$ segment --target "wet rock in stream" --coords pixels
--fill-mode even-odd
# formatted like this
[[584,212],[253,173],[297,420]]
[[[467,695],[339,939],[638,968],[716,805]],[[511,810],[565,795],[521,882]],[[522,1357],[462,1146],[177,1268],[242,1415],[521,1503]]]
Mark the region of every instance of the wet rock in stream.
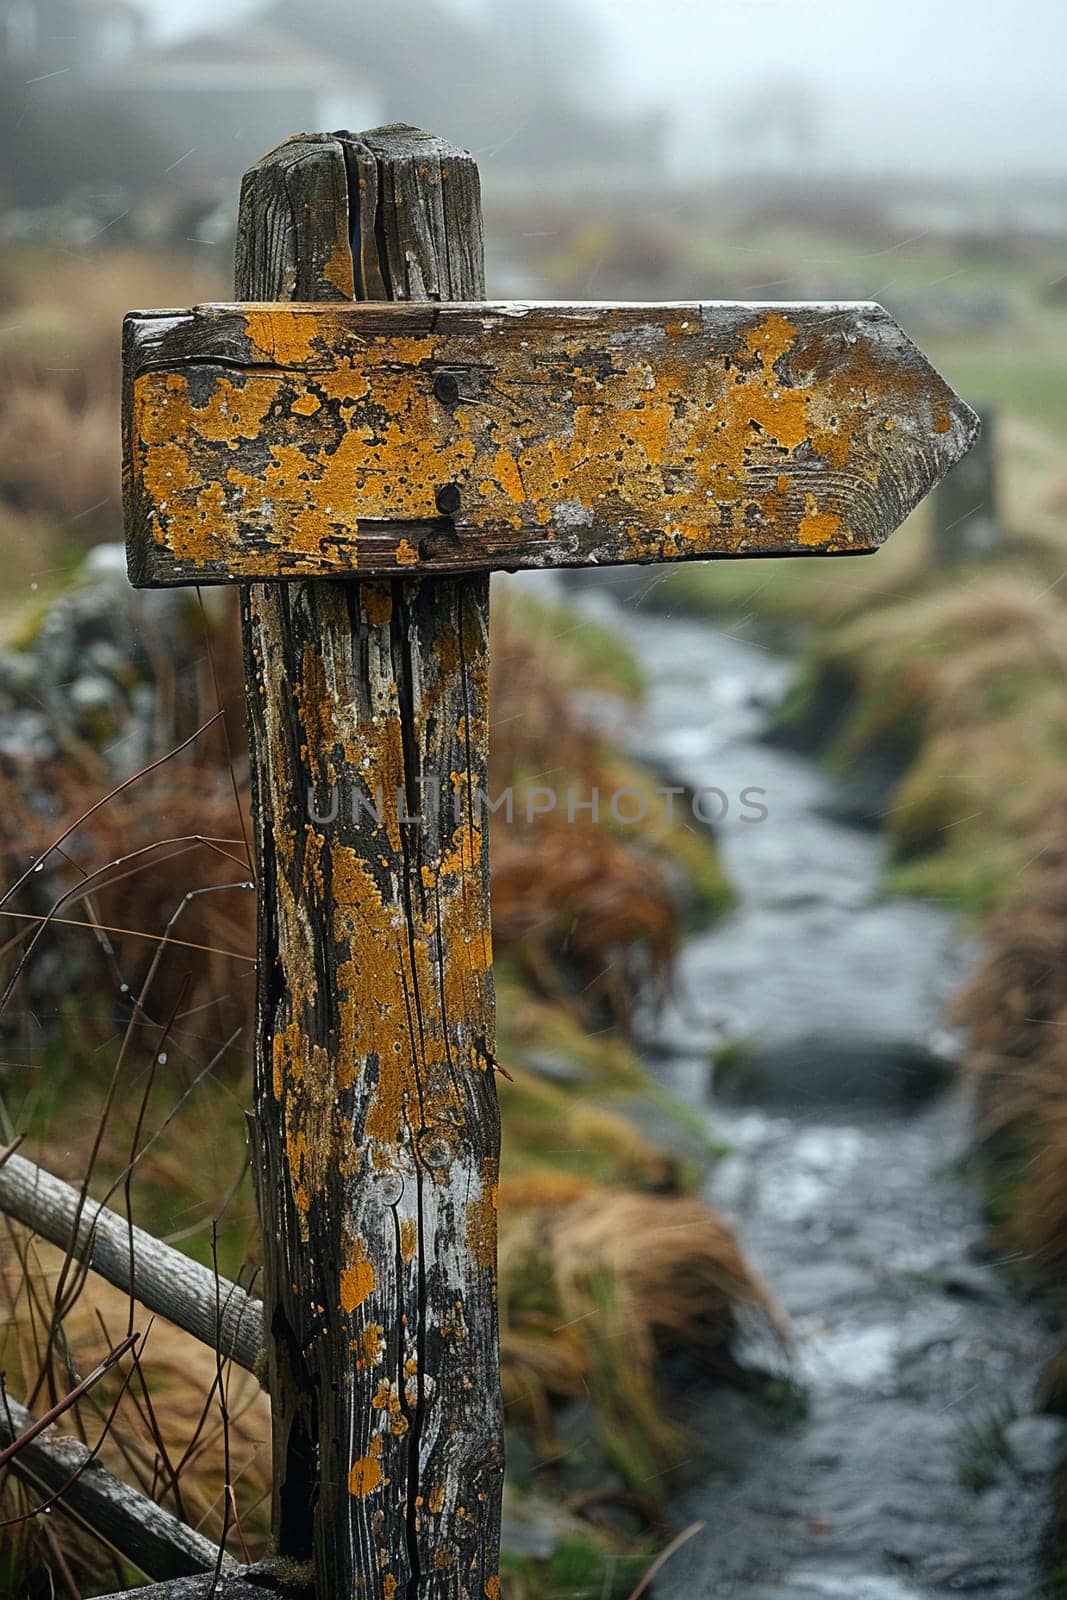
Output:
[[819,1106],[868,1104],[894,1107],[918,1105],[939,1093],[950,1082],[954,1066],[950,1058],[916,1039],[842,1033],[831,1037],[816,1035],[756,1042],[726,1055],[713,1072],[716,1095],[726,1102],[751,1102],[803,1111]]

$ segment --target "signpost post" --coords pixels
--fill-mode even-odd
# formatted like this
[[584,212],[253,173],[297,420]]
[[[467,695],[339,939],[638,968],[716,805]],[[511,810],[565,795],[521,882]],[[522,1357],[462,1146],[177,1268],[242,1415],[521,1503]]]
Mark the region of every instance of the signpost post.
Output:
[[495,1226],[498,1146],[486,824],[488,575],[494,570],[733,556],[861,553],[875,549],[974,440],[978,421],[877,305],[540,305],[484,303],[477,168],[470,157],[410,128],[292,139],[247,173],[242,194],[235,305],[130,315],[125,330],[125,486],[131,581],[139,585],[242,584],[260,915],[255,1130],[274,1441],[274,1526],[279,1556],[310,1565],[319,1600],[496,1600],[497,1572],[503,1444],[497,1361]]

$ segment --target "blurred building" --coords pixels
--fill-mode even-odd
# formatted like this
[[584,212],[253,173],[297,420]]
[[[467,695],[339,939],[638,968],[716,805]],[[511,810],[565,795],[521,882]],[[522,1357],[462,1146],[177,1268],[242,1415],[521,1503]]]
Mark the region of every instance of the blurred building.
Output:
[[[118,185],[143,192],[155,175],[167,177],[167,190],[235,177],[260,155],[294,132],[367,127],[386,121],[413,122],[471,150],[500,177],[608,190],[653,185],[662,169],[665,121],[658,113],[638,115],[589,90],[597,81],[596,42],[576,0],[544,0],[543,12],[504,4],[481,16],[462,16],[441,0],[268,0],[258,13],[170,43],[149,43],[142,15],[132,0],[0,0],[0,100],[7,91],[7,115],[0,107],[0,144],[8,129],[18,144],[28,143],[28,126],[53,149],[60,143],[47,124],[60,118],[77,142],[93,143],[94,130],[108,128]],[[62,171],[50,176],[35,162],[34,184],[51,203],[62,198]],[[83,148],[75,165],[86,182],[106,172],[103,150],[93,162]],[[14,168],[24,156],[0,151],[12,170],[7,190],[27,198],[32,189]],[[136,159],[141,138],[152,158]]]
[[58,75],[89,70],[121,60],[140,45],[145,35],[144,17],[132,0],[0,0],[0,63],[19,67],[53,69]]
[[386,119],[415,123],[471,150],[500,187],[501,179],[533,181],[573,190],[641,188],[655,183],[663,168],[665,120],[659,113],[636,114],[628,104],[618,105],[605,82],[596,37],[578,0],[544,0],[538,5],[496,3],[485,17],[465,16],[432,0],[269,0],[265,17],[297,39],[370,72],[381,91]]
[[291,133],[375,125],[383,119],[385,100],[381,87],[343,55],[325,53],[292,32],[256,19],[237,28],[194,36],[165,47],[139,51],[122,62],[120,78],[112,85],[132,119],[152,129],[189,181],[238,173]]

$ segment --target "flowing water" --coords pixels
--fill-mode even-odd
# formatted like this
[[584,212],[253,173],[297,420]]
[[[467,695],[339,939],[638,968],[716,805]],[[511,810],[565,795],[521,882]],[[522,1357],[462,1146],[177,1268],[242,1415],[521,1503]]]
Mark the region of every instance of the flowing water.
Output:
[[[739,901],[732,914],[684,946],[676,997],[650,1028],[648,1046],[660,1072],[732,1148],[709,1181],[708,1199],[728,1215],[791,1319],[801,1406],[776,1408],[737,1391],[714,1390],[690,1419],[706,1443],[714,1471],[673,1509],[679,1525],[701,1520],[705,1530],[678,1551],[656,1584],[656,1595],[743,1600],[903,1600],[973,1592],[1012,1599],[1038,1593],[1051,1499],[1051,1468],[1063,1443],[1060,1419],[1031,1416],[1035,1381],[1051,1342],[1043,1313],[985,1254],[977,1203],[955,1167],[966,1136],[967,1108],[946,1085],[942,1012],[974,954],[959,925],[944,907],[881,896],[885,857],[878,832],[841,821],[833,786],[811,761],[767,741],[769,715],[788,684],[791,666],[769,652],[708,624],[612,610],[645,666],[651,689],[636,743],[692,789],[718,789],[730,804],[717,838]],[[708,1063],[717,1056],[732,1067],[733,1096],[713,1093]],[[741,790],[762,788],[763,821],[742,821]],[[700,803],[706,815],[722,810],[722,798],[707,794]]]

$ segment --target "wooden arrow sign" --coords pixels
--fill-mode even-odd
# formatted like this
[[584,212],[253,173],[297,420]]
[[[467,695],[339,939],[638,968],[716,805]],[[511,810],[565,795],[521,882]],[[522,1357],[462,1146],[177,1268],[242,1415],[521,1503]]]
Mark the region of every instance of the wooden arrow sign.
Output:
[[376,576],[737,556],[860,553],[874,551],[974,441],[979,421],[884,310],[876,304],[755,305],[715,302],[671,305],[441,304],[211,304],[186,313],[136,313],[127,318],[125,416],[127,520],[132,580],[142,585],[346,575]]

